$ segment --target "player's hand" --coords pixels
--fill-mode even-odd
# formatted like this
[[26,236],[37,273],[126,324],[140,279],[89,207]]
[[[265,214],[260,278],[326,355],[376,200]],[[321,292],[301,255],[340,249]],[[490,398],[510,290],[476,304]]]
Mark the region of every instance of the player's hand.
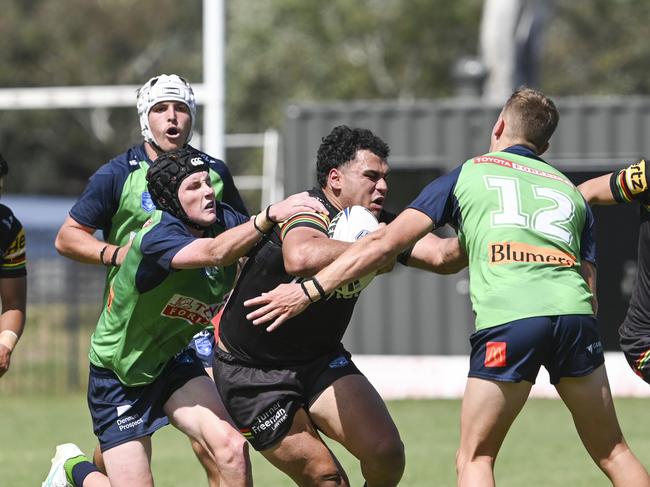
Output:
[[318,200],[310,196],[308,192],[302,192],[290,196],[284,200],[270,206],[269,211],[269,215],[274,222],[280,222],[285,220],[297,213],[304,212],[318,212],[327,214],[328,212],[322,203]]
[[4,345],[0,344],[0,378],[8,371],[10,365],[11,351],[9,348]]
[[308,307],[310,303],[309,299],[302,289],[300,284],[282,284],[271,291],[255,298],[250,299],[244,302],[245,307],[261,306],[246,316],[248,320],[252,321],[254,325],[261,325],[272,321],[270,325],[265,329],[270,332],[274,330],[287,320],[303,311]]
[[116,262],[119,267],[124,261],[128,252],[130,249],[134,238],[136,234],[136,232],[131,232],[130,237],[127,243],[119,248],[116,261]]

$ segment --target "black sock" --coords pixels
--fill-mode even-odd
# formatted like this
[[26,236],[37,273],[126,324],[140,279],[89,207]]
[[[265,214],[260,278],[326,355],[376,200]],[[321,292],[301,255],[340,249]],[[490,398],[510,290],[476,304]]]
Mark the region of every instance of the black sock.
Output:
[[85,479],[90,473],[95,472],[99,472],[99,469],[92,463],[88,461],[82,461],[74,466],[72,470],[72,477],[74,484],[78,487],[83,487],[83,483]]

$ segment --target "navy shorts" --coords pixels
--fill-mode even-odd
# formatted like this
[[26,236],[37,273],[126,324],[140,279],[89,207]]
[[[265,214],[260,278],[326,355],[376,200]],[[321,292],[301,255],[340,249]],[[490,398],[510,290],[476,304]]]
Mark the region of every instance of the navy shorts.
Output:
[[193,350],[188,349],[178,354],[168,362],[159,376],[150,385],[126,387],[111,370],[90,364],[90,368],[87,399],[92,419],[94,432],[99,440],[101,450],[104,451],[134,439],[152,435],[155,431],[169,423],[168,419],[163,410],[163,406],[174,392],[195,377],[206,375],[205,371]]
[[650,332],[634,330],[623,325],[619,329],[619,341],[621,349],[624,353],[626,360],[635,373],[646,382],[650,384]]
[[217,388],[230,414],[240,431],[256,450],[265,450],[282,439],[288,432],[291,427],[296,411],[302,408],[308,409],[324,390],[341,377],[361,373],[352,361],[349,353],[341,345],[340,349],[306,364],[281,368],[257,367],[241,362],[218,347],[215,348],[213,373]]
[[193,336],[188,345],[188,347],[195,351],[198,359],[202,362],[204,368],[208,369],[212,367],[213,354],[213,350],[215,342],[214,334],[212,330],[203,330]]
[[533,384],[542,365],[548,370],[551,384],[557,384],[562,377],[579,377],[587,375],[604,363],[604,356],[600,337],[598,332],[596,319],[590,315],[564,315],[562,316],[534,317],[517,320],[501,325],[477,331],[470,337],[471,349],[469,377],[474,377],[497,381],[518,382],[525,380]]

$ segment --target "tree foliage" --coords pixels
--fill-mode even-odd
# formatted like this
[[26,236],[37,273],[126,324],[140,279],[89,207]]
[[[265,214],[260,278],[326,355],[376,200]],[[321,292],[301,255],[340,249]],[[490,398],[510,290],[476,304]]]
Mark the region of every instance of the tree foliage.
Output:
[[[325,3],[300,0],[229,0],[227,6],[227,128],[229,132],[262,131],[269,127],[281,127],[284,109],[289,102],[364,99],[407,99],[447,97],[453,93],[452,67],[459,56],[476,55],[482,0],[331,0]],[[0,54],[0,87],[112,84],[140,84],[157,73],[181,73],[192,81],[202,81],[202,0],[59,0],[10,0],[2,4]],[[543,63],[543,89],[557,95],[622,93],[647,94],[648,82],[644,67],[650,48],[643,34],[650,7],[646,0],[594,0],[587,2],[556,0],[554,15],[548,26]],[[135,107],[122,109],[11,111],[0,111],[0,149],[13,167],[6,184],[7,191],[78,195],[86,178],[103,162],[140,139]]]
[[556,0],[555,13],[547,31],[543,67],[543,89],[558,95],[604,95],[608,94],[645,95],[650,94],[650,79],[647,75],[646,63],[650,57],[650,45],[645,38],[647,20],[650,16],[650,3],[645,0],[593,0],[586,2],[571,0]]

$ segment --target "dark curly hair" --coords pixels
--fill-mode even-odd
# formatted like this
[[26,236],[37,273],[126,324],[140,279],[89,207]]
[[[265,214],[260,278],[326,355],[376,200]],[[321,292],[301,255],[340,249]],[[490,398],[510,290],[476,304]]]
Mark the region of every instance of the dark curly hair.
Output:
[[333,128],[329,135],[323,138],[317,153],[317,180],[320,187],[325,187],[328,175],[331,169],[339,167],[354,159],[358,150],[368,150],[384,160],[388,157],[390,150],[389,146],[381,139],[369,130],[358,128],[353,129],[345,125],[341,125]]

